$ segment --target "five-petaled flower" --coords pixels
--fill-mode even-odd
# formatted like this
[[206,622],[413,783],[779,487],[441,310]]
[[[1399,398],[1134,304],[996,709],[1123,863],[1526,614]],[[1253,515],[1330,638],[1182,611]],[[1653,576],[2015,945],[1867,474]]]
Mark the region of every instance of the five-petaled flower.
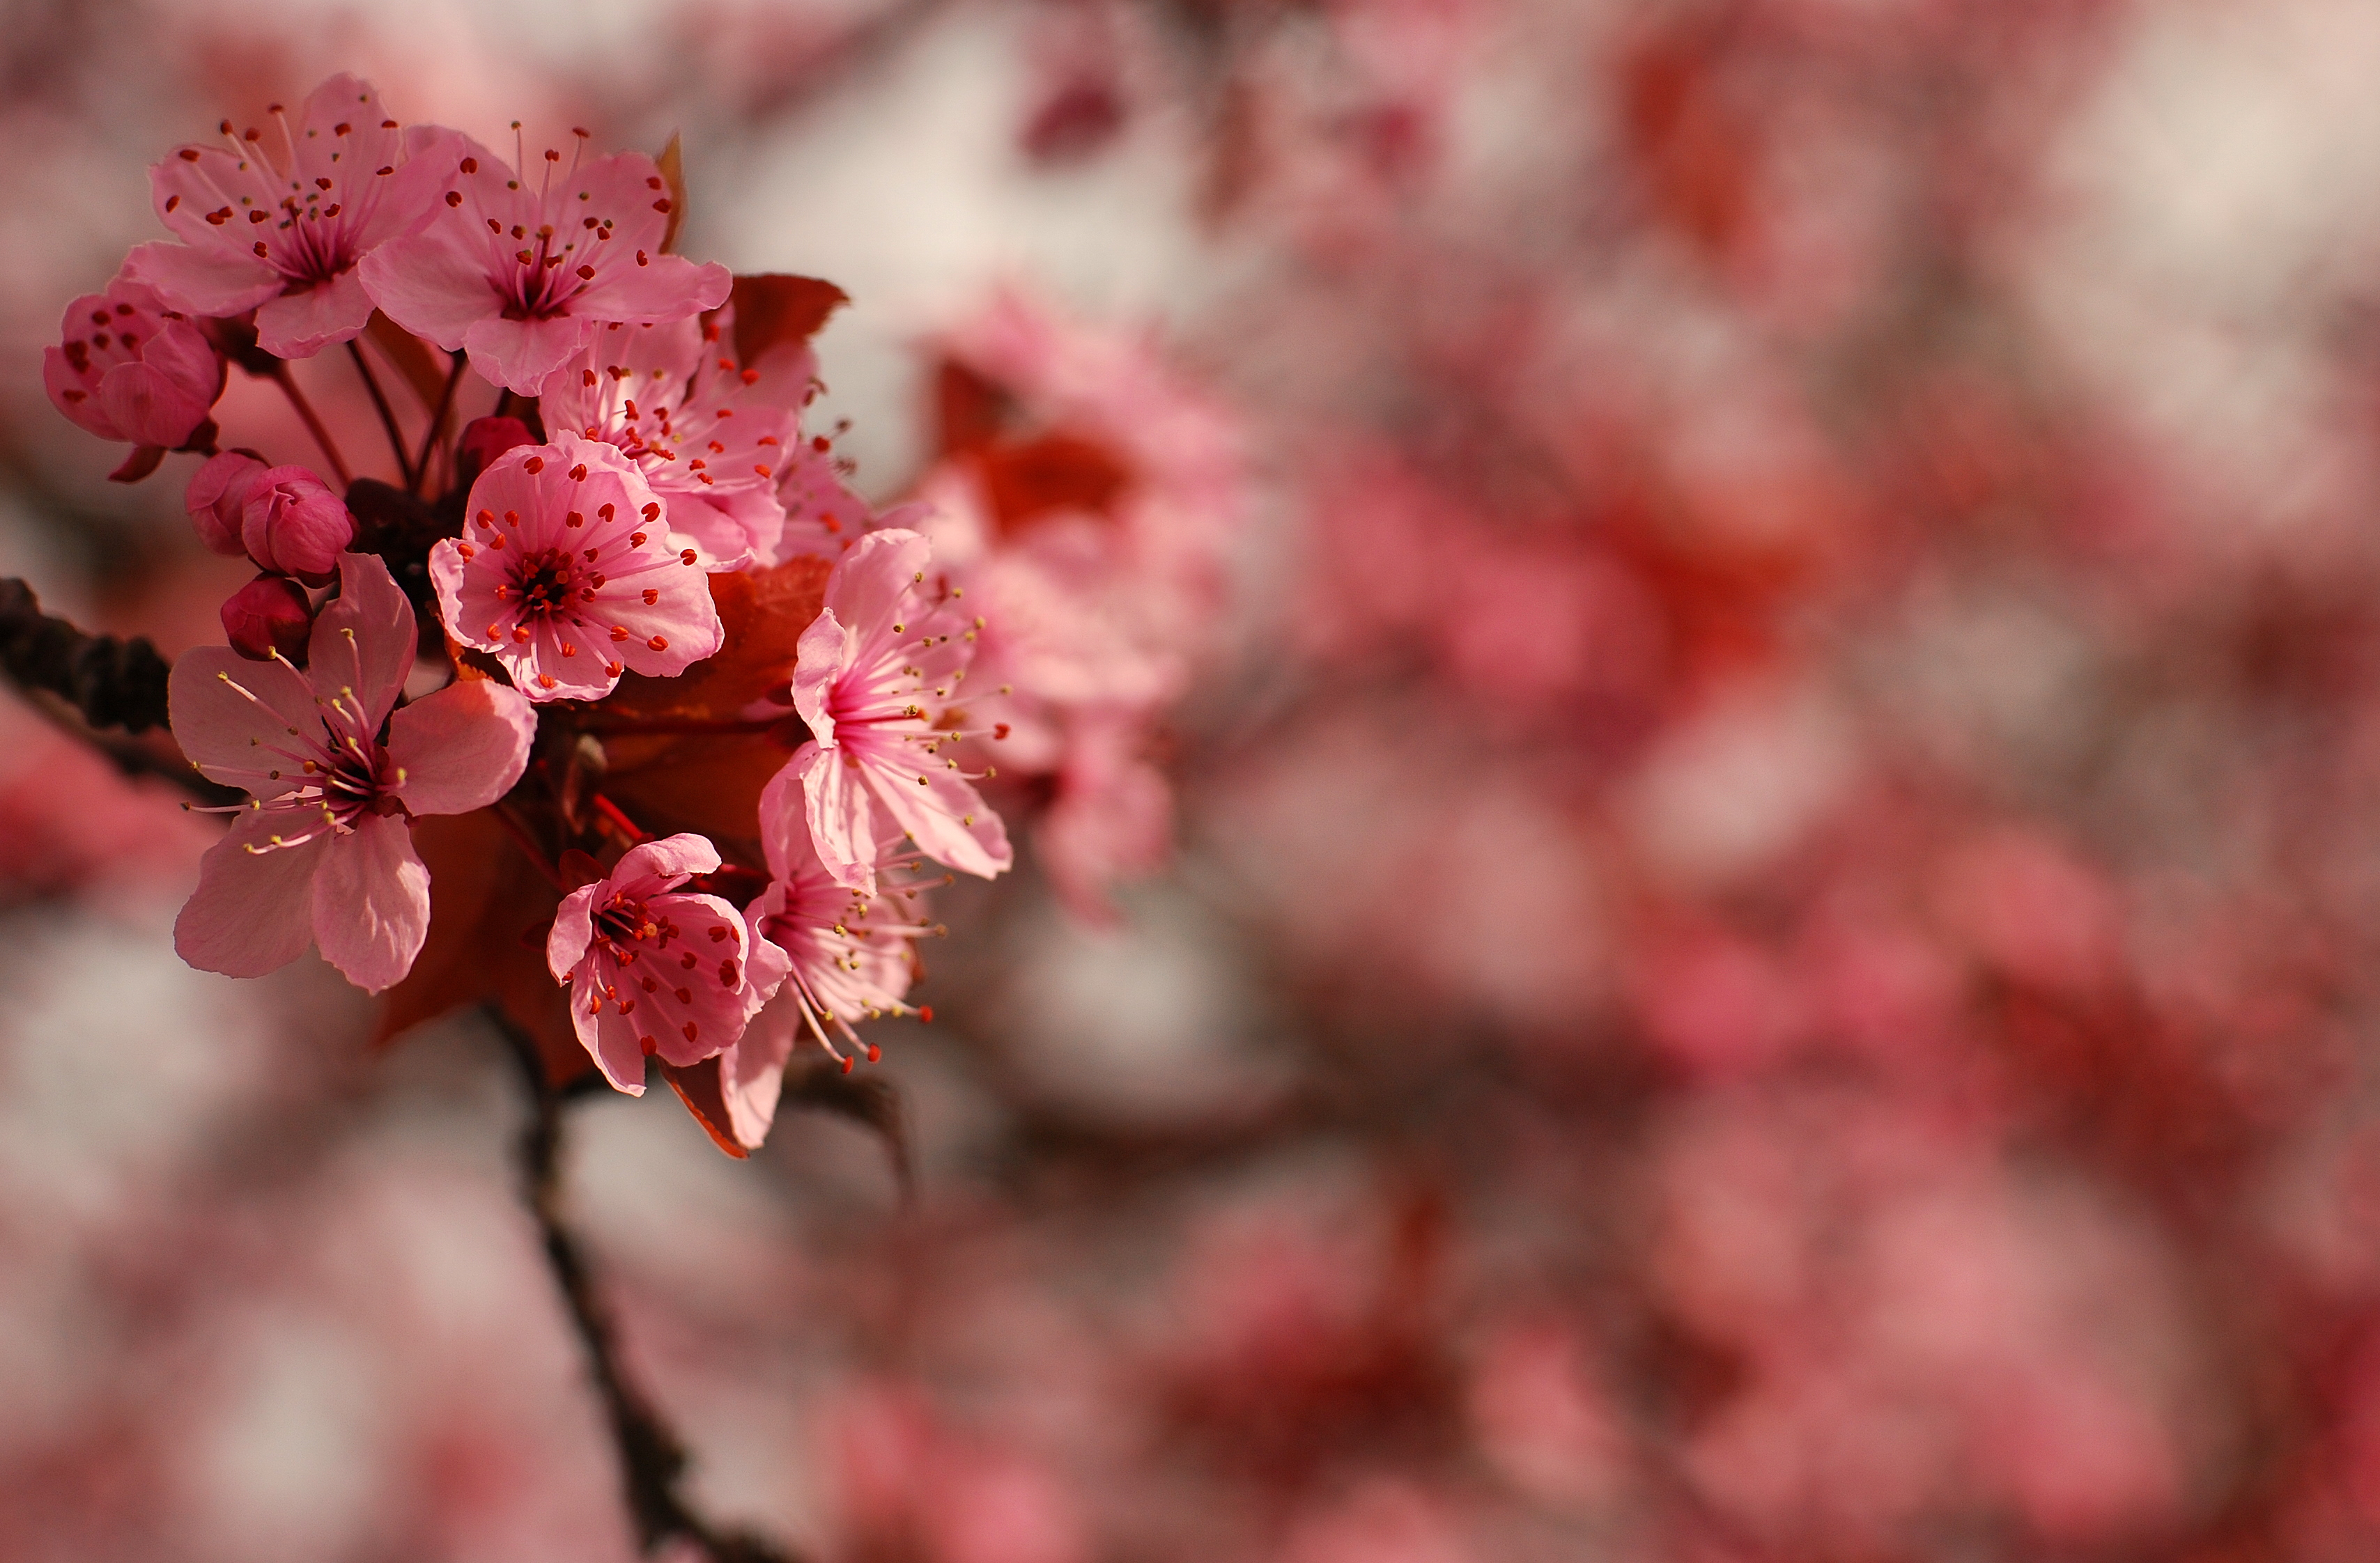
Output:
[[465,680],[395,709],[416,648],[416,616],[382,562],[353,553],[340,559],[341,594],[314,623],[306,672],[279,659],[251,662],[227,648],[194,648],[176,660],[168,686],[173,734],[201,774],[251,793],[227,836],[202,857],[199,886],[176,922],[176,949],[193,966],[234,975],[260,975],[291,962],[311,939],[329,962],[360,987],[378,992],[403,978],[419,951],[429,923],[429,875],[410,839],[410,816],[463,813],[492,805],[521,777],[535,731],[534,714],[517,694],[488,680]]
[[[964,737],[963,714],[952,703],[974,653],[978,627],[953,598],[928,586],[929,543],[918,532],[894,527],[869,534],[837,561],[825,587],[825,609],[799,638],[792,701],[814,736],[789,759],[783,773],[800,779],[804,812],[819,857],[838,884],[874,893],[879,807],[929,856],[956,869],[990,878],[1010,866],[1012,856],[1002,818],[987,806],[956,759],[940,753]],[[781,810],[794,806],[789,787],[774,794]]]
[[555,980],[571,986],[570,1006],[577,1036],[613,1086],[640,1096],[648,1056],[684,1067],[709,1059],[733,1044],[785,976],[786,958],[774,946],[753,939],[742,913],[716,895],[681,891],[690,878],[720,868],[718,850],[701,835],[681,834],[631,847],[604,878],[575,889],[563,899],[547,940],[547,964]]
[[[834,1041],[836,1036],[873,1061],[880,1049],[857,1036],[855,1022],[918,1012],[904,1001],[916,972],[912,940],[938,930],[918,919],[920,887],[882,883],[878,896],[867,896],[837,881],[818,856],[804,821],[795,777],[781,772],[762,794],[760,812],[771,884],[747,914],[758,938],[783,951],[789,967],[783,986],[721,1060],[721,1081],[732,1133],[747,1148],[760,1145],[772,1120],[786,1062],[805,1033],[848,1069],[852,1063]],[[892,838],[880,839],[872,865],[881,879],[920,860]]]
[[670,526],[689,537],[713,568],[776,563],[786,515],[776,492],[779,475],[798,442],[798,414],[757,394],[759,372],[741,370],[730,355],[719,326],[690,317],[661,325],[606,325],[577,360],[550,381],[540,406],[549,424],[613,444],[637,461],[664,506]]
[[431,214],[462,152],[459,134],[427,125],[405,128],[386,114],[370,84],[339,74],[308,97],[294,126],[276,105],[273,112],[282,144],[277,164],[256,128],[236,136],[229,119],[221,124],[224,146],[185,145],[151,169],[158,214],[183,242],[159,241],[137,247],[127,261],[128,273],[191,315],[225,318],[254,309],[258,345],[281,358],[300,358],[360,333],[373,309],[357,268],[375,248],[418,225]]
[[673,199],[655,163],[639,153],[621,153],[561,168],[561,154],[550,149],[534,182],[467,138],[453,176],[422,229],[382,247],[363,262],[363,281],[374,302],[400,325],[450,351],[466,350],[479,373],[520,395],[537,395],[549,377],[585,349],[606,322],[657,323],[679,320],[723,303],[732,285],[725,267],[662,253]]
[[516,446],[497,458],[472,485],[462,538],[439,540],[429,561],[443,622],[456,641],[492,654],[530,699],[599,698],[612,691],[625,670],[650,675],[672,675],[720,650],[724,632],[696,550],[685,537],[669,529],[660,503],[635,464],[611,444],[565,433],[557,444]]
[[53,401],[66,417],[98,438],[169,448],[180,447],[204,420],[225,382],[224,362],[198,329],[148,288],[119,274],[103,293],[78,297],[67,308],[61,322],[61,345],[44,349],[44,384]]

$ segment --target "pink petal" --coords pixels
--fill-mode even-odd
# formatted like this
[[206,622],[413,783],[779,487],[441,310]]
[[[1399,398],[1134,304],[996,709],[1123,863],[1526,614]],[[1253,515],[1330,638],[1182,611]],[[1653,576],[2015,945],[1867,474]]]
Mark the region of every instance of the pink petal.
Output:
[[868,789],[844,751],[806,744],[783,769],[800,777],[810,839],[822,866],[836,882],[868,894],[874,893],[875,824]]
[[780,994],[753,1019],[735,1046],[722,1053],[721,1082],[734,1135],[747,1148],[758,1148],[764,1141],[781,1097],[783,1074],[802,1026],[798,1000],[793,994]]
[[308,827],[306,818],[295,813],[251,808],[238,816],[226,837],[202,855],[198,887],[177,916],[175,928],[176,951],[192,967],[235,976],[260,976],[286,964],[305,951],[311,937],[310,886],[322,860],[325,841],[320,838],[288,849],[270,848],[273,834],[301,835]]
[[827,584],[825,600],[840,621],[864,635],[892,622],[902,593],[913,586],[930,563],[931,550],[927,539],[913,530],[889,529],[869,533],[837,561]]
[[1012,866],[1013,856],[1001,816],[987,806],[971,783],[950,769],[911,769],[888,758],[866,763],[864,767],[881,804],[925,854],[951,868],[992,878]]
[[773,880],[790,879],[801,866],[817,862],[807,818],[801,778],[797,767],[790,762],[772,776],[760,794],[758,815],[766,862]]
[[[241,787],[267,799],[293,790],[304,780],[299,769],[302,759],[322,737],[322,725],[308,678],[284,661],[252,661],[224,647],[199,647],[180,654],[168,675],[169,724],[182,751],[209,779]],[[299,754],[295,759],[275,751],[284,749]]]
[[102,378],[98,394],[109,419],[137,442],[176,447],[183,443],[207,414],[223,384],[220,364],[211,345],[188,323],[170,321],[143,345],[140,360],[114,364]]
[[598,885],[584,885],[567,893],[561,902],[546,943],[549,969],[558,982],[570,981],[573,971],[579,966],[593,938],[591,908]]
[[705,836],[690,833],[683,833],[640,844],[625,852],[605,883],[637,893],[652,894],[655,889],[636,889],[646,881],[682,882],[686,877],[716,871],[722,861],[715,846]]
[[285,282],[271,265],[249,253],[212,244],[198,246],[154,240],[132,248],[124,263],[123,274],[153,289],[163,300],[185,313],[210,318],[228,317],[260,306],[280,295]]
[[442,127],[419,125],[407,127],[402,135],[403,157],[395,173],[382,181],[377,203],[357,231],[356,242],[365,253],[389,240],[420,230],[444,210],[442,195],[455,175],[468,139],[459,133]]
[[449,224],[434,221],[419,232],[386,242],[365,257],[358,267],[365,290],[375,305],[404,328],[449,352],[462,349],[471,326],[500,312],[504,302],[490,281],[476,240]]
[[327,284],[274,297],[258,308],[256,318],[259,345],[265,351],[286,360],[310,357],[323,347],[355,338],[366,326],[373,308],[358,270],[350,269]]
[[526,321],[509,320],[492,311],[472,323],[463,338],[474,370],[497,384],[527,397],[539,394],[547,380],[581,352],[597,323],[594,319],[568,316]]
[[103,440],[122,441],[129,438],[109,417],[93,387],[73,370],[60,347],[48,346],[43,353],[43,382],[52,400],[61,413],[83,430]]
[[511,789],[524,772],[538,725],[535,711],[518,692],[488,680],[460,680],[396,711],[390,721],[386,753],[402,778],[392,792],[415,815],[459,814],[491,805]]
[[589,1013],[600,993],[591,961],[573,986],[571,1003],[574,1029],[579,1040],[612,1086],[626,1095],[640,1096],[644,1093],[645,1056],[640,1040],[645,1033],[641,1016],[623,1016],[608,1004],[600,1015]]
[[342,594],[317,617],[309,649],[310,672],[315,688],[327,697],[349,690],[364,709],[366,730],[376,731],[393,707],[413,665],[418,637],[417,621],[410,604],[378,555],[351,553],[338,555]]
[[[742,916],[726,901],[709,895],[664,894],[650,897],[647,906],[676,922],[697,961],[689,969],[677,959],[662,958],[647,975],[657,980],[656,988],[641,994],[636,1017],[657,1041],[659,1057],[682,1067],[716,1055],[740,1038],[752,1013],[764,1000],[747,981],[750,937]],[[724,927],[730,936],[713,942],[708,930]],[[774,974],[781,982],[784,967],[779,965]],[[638,963],[638,971],[652,963],[650,960]]]
[[407,974],[426,938],[430,915],[430,874],[413,846],[409,828],[401,816],[360,815],[353,833],[329,840],[313,882],[311,916],[315,940],[325,960],[367,992],[377,992],[395,985]]
[[795,708],[821,746],[831,747],[835,745],[834,721],[827,705],[834,685],[850,665],[854,655],[856,636],[841,622],[832,608],[827,608],[805,629],[797,643],[797,660],[791,683]]
[[585,319],[638,323],[668,321],[721,306],[731,292],[732,276],[725,267],[715,262],[698,264],[675,255],[649,255],[647,264],[636,264],[632,254],[620,250],[621,240],[615,238],[607,248],[618,254],[568,305],[574,316]]

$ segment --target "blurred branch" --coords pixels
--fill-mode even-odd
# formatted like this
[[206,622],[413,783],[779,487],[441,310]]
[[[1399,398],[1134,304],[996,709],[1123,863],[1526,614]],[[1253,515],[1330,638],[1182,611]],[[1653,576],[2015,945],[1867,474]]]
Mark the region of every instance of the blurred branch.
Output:
[[120,727],[133,733],[166,724],[168,664],[145,636],[127,640],[85,633],[65,620],[42,613],[36,595],[21,578],[0,578],[0,666],[19,686],[62,698],[93,728]]
[[560,1163],[564,1109],[571,1092],[549,1085],[534,1041],[492,1005],[484,1011],[505,1040],[531,1097],[532,1114],[518,1141],[517,1158],[524,1197],[537,1221],[547,1263],[585,1350],[621,1463],[623,1490],[643,1551],[649,1555],[674,1538],[689,1542],[715,1563],[795,1563],[794,1556],[746,1532],[723,1532],[693,1509],[679,1489],[688,1464],[684,1446],[624,1370],[610,1312],[597,1293],[581,1242],[562,1218]]

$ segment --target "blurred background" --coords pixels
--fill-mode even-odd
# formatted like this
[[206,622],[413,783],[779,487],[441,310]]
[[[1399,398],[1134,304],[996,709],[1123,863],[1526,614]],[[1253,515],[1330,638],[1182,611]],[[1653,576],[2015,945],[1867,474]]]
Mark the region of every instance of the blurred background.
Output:
[[[529,0],[514,6],[0,0],[0,566],[87,624],[198,644],[245,568],[203,552],[179,513],[187,456],[135,489],[42,396],[39,350],[154,223],[144,168],[171,146],[353,68],[407,119],[686,152],[689,254],[833,279],[854,300],[819,340],[829,424],[871,499],[976,492],[1012,544],[1126,526],[1155,539],[1085,660],[1136,689],[1111,730],[1080,717],[1070,769],[1001,800],[1027,851],[1017,874],[946,891],[923,989],[936,1024],[878,1027],[920,1170],[905,1207],[880,1143],[844,1120],[789,1112],[751,1162],[726,1161],[665,1093],[575,1107],[567,1182],[639,1374],[692,1445],[702,1502],[831,1563],[1721,1563],[2363,1559],[2380,1556],[2380,12],[2349,0]],[[128,782],[0,695],[0,1556],[12,1559],[611,1560],[633,1555],[610,1449],[505,1159],[525,1108],[498,1043],[468,1017],[371,1052],[370,1004],[315,960],[246,984],[184,969],[167,932],[210,833],[158,785]],[[306,460],[288,416],[237,375],[225,411]]]

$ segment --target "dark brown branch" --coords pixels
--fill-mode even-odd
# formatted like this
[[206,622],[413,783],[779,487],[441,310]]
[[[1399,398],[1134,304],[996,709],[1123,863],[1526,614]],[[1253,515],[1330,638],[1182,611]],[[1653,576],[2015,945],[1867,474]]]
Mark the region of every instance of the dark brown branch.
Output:
[[431,456],[453,409],[458,387],[468,361],[465,353],[458,351],[451,355],[452,362],[438,403],[432,413],[413,466],[413,476],[408,490],[415,494],[419,494],[429,474]]
[[146,637],[123,638],[85,633],[65,620],[42,613],[35,593],[20,578],[0,578],[0,668],[20,686],[59,697],[94,728],[119,727],[135,733],[166,725],[168,664]]
[[368,362],[358,341],[350,339],[346,345],[350,356],[385,431],[407,494],[418,491],[414,467],[407,446],[390,405]]
[[692,1543],[715,1563],[795,1563],[792,1555],[747,1533],[721,1530],[693,1509],[680,1490],[688,1461],[684,1447],[624,1370],[610,1315],[595,1289],[585,1253],[561,1215],[560,1158],[565,1096],[549,1085],[534,1041],[492,1007],[486,1012],[506,1041],[530,1095],[533,1111],[517,1145],[523,1196],[539,1224],[546,1260],[587,1356],[621,1463],[624,1494],[642,1550],[649,1555],[676,1537]]

